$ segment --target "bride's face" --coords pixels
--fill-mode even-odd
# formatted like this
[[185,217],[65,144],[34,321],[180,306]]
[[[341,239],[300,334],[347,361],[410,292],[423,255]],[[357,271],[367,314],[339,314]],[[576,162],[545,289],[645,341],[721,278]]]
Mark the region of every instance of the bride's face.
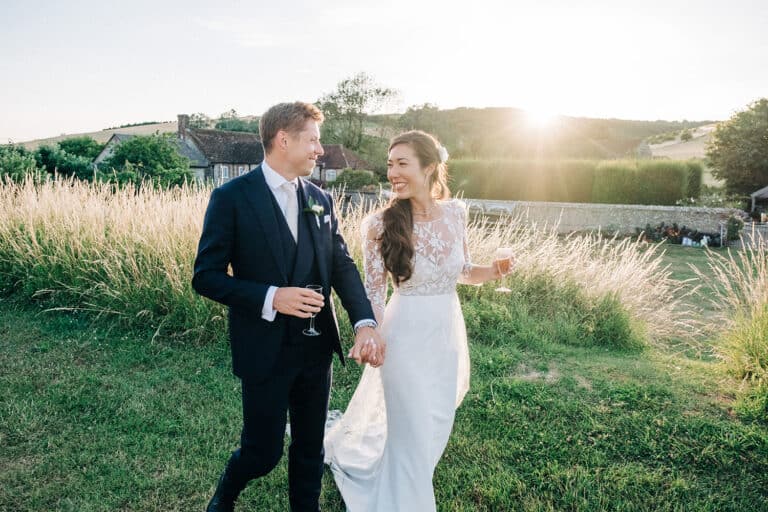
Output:
[[427,183],[426,174],[427,170],[422,168],[418,159],[414,151],[409,144],[404,144],[397,145],[390,150],[387,165],[387,176],[388,180],[392,185],[392,190],[396,195],[398,199],[405,199],[429,195],[429,191]]

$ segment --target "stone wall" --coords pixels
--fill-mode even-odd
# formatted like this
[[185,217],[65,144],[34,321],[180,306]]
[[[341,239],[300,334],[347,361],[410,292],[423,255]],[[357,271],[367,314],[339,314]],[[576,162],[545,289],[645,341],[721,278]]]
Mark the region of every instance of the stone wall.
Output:
[[600,230],[604,232],[627,234],[634,234],[636,228],[643,228],[648,224],[656,226],[663,222],[669,226],[673,223],[703,232],[719,233],[721,225],[732,215],[739,214],[739,210],[727,208],[654,206],[638,205],[622,205],[579,203],[561,203],[483,200],[465,199],[472,213],[490,216],[511,215],[537,225],[557,226],[558,232],[564,233],[578,231]]
[[[556,226],[559,233],[600,230],[604,232],[624,234],[635,234],[635,228],[645,228],[647,223],[654,227],[662,223],[669,225],[673,223],[703,232],[720,233],[721,226],[732,215],[743,215],[742,210],[727,208],[655,206],[639,205],[628,205],[507,201],[463,199],[468,204],[471,214],[498,217],[504,215],[511,215],[526,222],[540,226]],[[347,192],[346,197],[347,204],[358,204],[362,201],[369,206],[375,204],[378,199],[378,194]]]

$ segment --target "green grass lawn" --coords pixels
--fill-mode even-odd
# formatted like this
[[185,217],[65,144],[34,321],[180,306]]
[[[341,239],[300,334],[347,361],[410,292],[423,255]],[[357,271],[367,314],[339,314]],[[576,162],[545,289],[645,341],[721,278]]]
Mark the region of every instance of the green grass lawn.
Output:
[[[730,410],[737,385],[715,361],[656,350],[625,352],[596,348],[568,347],[544,340],[522,340],[510,333],[506,343],[487,343],[490,334],[468,321],[473,366],[472,387],[457,415],[453,436],[434,478],[440,511],[483,510],[768,511],[768,424],[742,422]],[[241,418],[238,381],[231,375],[227,344],[192,345],[153,336],[153,332],[127,332],[78,314],[50,313],[5,299],[0,307],[0,511],[203,510],[226,459],[237,444]],[[275,472],[247,487],[237,510],[287,510],[287,467],[285,457]],[[359,378],[359,368],[336,366],[332,408],[343,408]],[[666,255],[676,272],[684,279],[688,260],[700,265],[702,253],[671,246]],[[322,503],[325,510],[341,512],[344,508],[329,471],[325,474]]]

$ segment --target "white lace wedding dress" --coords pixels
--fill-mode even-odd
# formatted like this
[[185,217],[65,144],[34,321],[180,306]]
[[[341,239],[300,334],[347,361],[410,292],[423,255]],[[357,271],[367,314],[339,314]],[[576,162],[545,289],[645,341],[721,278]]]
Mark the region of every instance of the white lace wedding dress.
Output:
[[328,429],[325,440],[326,457],[349,512],[426,512],[436,510],[432,480],[434,471],[449,439],[457,406],[461,403],[469,385],[469,358],[464,320],[455,288],[463,272],[471,265],[465,237],[466,225],[466,208],[459,200],[439,201],[438,219],[415,223],[413,273],[410,279],[396,288],[385,309],[387,276],[378,245],[383,226],[380,212],[368,217],[363,224],[366,291],[378,318],[383,319],[381,327],[387,346],[385,363],[378,369],[367,366],[344,415]]

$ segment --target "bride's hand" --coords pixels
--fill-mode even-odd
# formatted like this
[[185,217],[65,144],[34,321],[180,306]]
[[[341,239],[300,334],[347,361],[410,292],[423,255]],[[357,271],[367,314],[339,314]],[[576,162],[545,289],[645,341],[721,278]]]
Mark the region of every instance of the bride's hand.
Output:
[[382,365],[384,361],[386,350],[386,344],[376,329],[369,327],[363,327],[358,332],[355,338],[355,343],[347,356],[352,358],[359,364],[369,363],[372,367],[378,367]]

